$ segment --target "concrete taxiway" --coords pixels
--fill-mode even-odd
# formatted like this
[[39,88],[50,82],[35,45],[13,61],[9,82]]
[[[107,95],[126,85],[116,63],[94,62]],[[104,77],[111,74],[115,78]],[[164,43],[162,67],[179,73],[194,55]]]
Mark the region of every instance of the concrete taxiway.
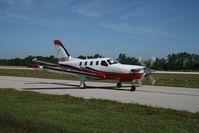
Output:
[[26,66],[0,66],[0,69],[9,69],[22,70],[33,70],[35,68],[31,68]]
[[134,92],[129,91],[131,85],[126,85],[119,89],[115,87],[116,85],[112,83],[87,82],[87,89],[79,89],[79,81],[63,80],[48,79],[32,78],[18,77],[4,76],[0,76],[0,88],[14,88],[18,90],[26,90],[49,94],[60,94],[58,95],[68,94],[74,96],[86,98],[91,98],[102,99],[113,100],[126,103],[138,103],[138,104],[154,106],[179,110],[183,110],[193,112],[199,112],[199,89],[190,88],[174,87],[151,86],[147,86],[137,87],[137,90]]

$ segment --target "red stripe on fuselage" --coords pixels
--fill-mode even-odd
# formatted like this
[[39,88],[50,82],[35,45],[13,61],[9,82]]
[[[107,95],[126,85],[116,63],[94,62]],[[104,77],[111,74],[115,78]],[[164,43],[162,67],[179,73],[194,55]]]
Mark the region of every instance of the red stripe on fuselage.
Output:
[[108,74],[110,73],[106,73],[104,74],[107,79],[117,79],[121,81],[131,81],[136,79],[140,79],[141,78],[143,74],[141,73],[114,73]]
[[142,77],[143,73],[120,73],[104,72],[95,70],[90,68],[87,68],[82,71],[86,72],[99,75],[105,79],[116,79],[122,81],[131,81],[136,79],[140,79]]
[[123,81],[128,81],[128,82],[136,79],[140,79],[143,75],[143,73],[115,73],[99,71],[94,69],[86,68],[75,68],[77,67],[67,65],[61,64],[61,67],[64,69],[69,69],[78,71],[83,72],[85,72],[89,74],[89,73],[91,74],[95,74],[105,79],[114,79],[119,80],[125,82]]

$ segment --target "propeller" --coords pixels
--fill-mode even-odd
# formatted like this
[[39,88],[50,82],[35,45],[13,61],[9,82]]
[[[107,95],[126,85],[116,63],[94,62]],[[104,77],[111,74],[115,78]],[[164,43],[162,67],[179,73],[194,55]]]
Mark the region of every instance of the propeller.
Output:
[[150,60],[150,67],[152,67],[156,60],[157,59],[153,56]]
[[143,67],[144,65],[144,73],[145,73],[141,79],[139,80],[138,81],[139,84],[142,85],[143,80],[148,77],[152,85],[154,85],[156,81],[152,75],[152,73],[155,71],[150,68],[154,63],[156,60],[155,56],[154,58],[153,56],[149,61],[149,66],[148,68],[142,59],[142,57],[139,57],[138,61]]

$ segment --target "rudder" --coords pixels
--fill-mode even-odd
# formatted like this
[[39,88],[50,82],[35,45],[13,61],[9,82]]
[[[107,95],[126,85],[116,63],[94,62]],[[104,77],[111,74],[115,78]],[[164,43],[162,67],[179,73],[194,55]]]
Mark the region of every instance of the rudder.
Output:
[[59,40],[54,40],[54,43],[57,49],[57,55],[59,62],[61,62],[68,61],[70,57],[70,55],[63,45],[61,41]]

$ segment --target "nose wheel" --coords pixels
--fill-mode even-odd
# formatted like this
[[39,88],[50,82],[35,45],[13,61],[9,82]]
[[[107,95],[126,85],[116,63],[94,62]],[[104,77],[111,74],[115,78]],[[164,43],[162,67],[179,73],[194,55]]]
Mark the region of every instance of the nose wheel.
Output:
[[135,91],[136,89],[136,87],[135,86],[131,86],[130,92],[131,91]]

